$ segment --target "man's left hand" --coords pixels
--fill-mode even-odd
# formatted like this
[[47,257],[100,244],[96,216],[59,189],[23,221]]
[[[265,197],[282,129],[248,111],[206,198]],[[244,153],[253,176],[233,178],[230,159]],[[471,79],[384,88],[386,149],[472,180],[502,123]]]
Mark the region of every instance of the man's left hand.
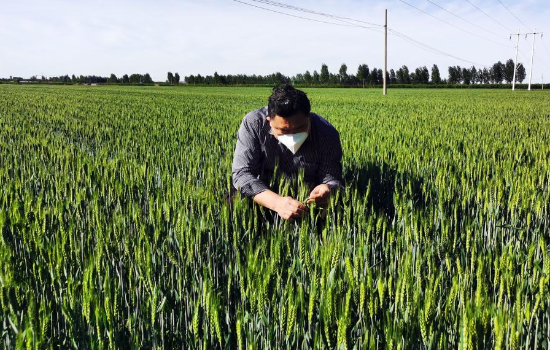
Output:
[[314,202],[318,205],[327,205],[329,201],[330,197],[330,187],[326,184],[320,184],[314,188],[310,194],[308,199],[306,203],[309,204]]

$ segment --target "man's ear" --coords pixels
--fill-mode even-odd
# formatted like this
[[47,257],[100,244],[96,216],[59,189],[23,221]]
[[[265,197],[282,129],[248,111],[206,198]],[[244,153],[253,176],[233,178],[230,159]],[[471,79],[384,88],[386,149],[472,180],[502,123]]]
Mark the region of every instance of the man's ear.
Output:
[[268,115],[266,118],[267,121],[271,121],[271,119]]

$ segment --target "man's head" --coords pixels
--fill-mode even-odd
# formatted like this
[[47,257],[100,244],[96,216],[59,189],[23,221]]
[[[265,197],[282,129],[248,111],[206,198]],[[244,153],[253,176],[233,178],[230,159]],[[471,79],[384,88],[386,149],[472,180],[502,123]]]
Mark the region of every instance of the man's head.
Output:
[[285,85],[282,87],[273,88],[273,92],[269,99],[268,108],[268,120],[275,135],[292,134],[303,132],[307,132],[309,128],[309,117],[311,109],[310,102],[306,95],[303,91],[298,90],[289,85]]

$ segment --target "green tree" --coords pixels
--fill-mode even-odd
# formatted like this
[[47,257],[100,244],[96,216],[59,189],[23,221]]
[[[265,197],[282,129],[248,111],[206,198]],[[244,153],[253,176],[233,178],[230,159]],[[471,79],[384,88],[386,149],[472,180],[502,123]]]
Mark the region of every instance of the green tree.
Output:
[[449,78],[448,82],[450,83],[448,84],[458,84],[462,82],[463,81],[462,77],[463,75],[462,68],[459,66],[450,66],[448,69]]
[[390,69],[390,73],[389,76],[390,74],[389,82],[393,84],[396,83],[397,80],[395,71],[393,70],[395,69]]
[[153,82],[153,81],[149,73],[146,73],[143,77],[143,78],[142,82],[148,84],[152,84]]
[[514,71],[514,67],[515,65],[513,60],[512,59],[508,59],[505,64],[504,73],[504,79],[507,83],[511,83],[513,81]]
[[108,81],[108,83],[112,84],[117,83],[118,80],[115,74],[112,73],[109,78]]
[[415,83],[419,83],[426,84],[429,82],[429,72],[425,65],[424,67],[419,67],[415,69],[414,75],[414,79],[410,79]]
[[410,84],[411,82],[411,80],[409,70],[407,66],[405,65],[402,66],[403,82],[405,84]]
[[396,73],[396,79],[398,84],[403,84],[405,83],[404,74],[403,68],[402,67],[398,69]]
[[364,64],[362,64],[358,66],[357,75],[357,79],[364,85],[369,79],[369,69],[368,65]]
[[475,66],[472,66],[470,69],[470,75],[471,83],[474,84],[479,81],[479,75],[478,71]]
[[306,83],[307,84],[311,84],[313,79],[313,78],[310,72],[308,71],[306,71],[304,75],[304,80]]
[[466,85],[470,85],[472,81],[472,79],[471,70],[467,68],[462,68],[462,79],[464,84]]
[[383,82],[383,77],[384,71],[383,73],[382,69],[373,68],[370,73],[370,82],[371,82],[376,85],[378,84],[382,84]]
[[437,65],[435,63],[432,67],[432,72],[431,76],[432,80],[432,83],[437,84],[441,84],[441,78],[439,69]]
[[140,83],[142,82],[142,78],[141,74],[137,74],[133,73],[135,74],[131,74],[129,78],[129,82],[133,84]]
[[491,78],[490,74],[490,70],[485,67],[481,70],[481,68],[478,74],[479,74],[479,79],[481,84],[486,84],[490,83]]
[[179,73],[176,72],[174,76],[174,84],[178,85],[180,82],[180,77]]
[[174,78],[173,74],[172,72],[168,72],[167,75],[167,81],[169,84],[173,84]]
[[313,83],[315,84],[319,84],[320,82],[320,77],[319,73],[315,70],[314,69],[313,78]]
[[329,72],[328,67],[326,64],[322,64],[320,76],[320,82],[325,84],[329,82],[330,77],[330,73]]
[[124,74],[122,78],[122,83],[124,84],[128,84],[129,82],[129,78],[128,74]]
[[526,76],[526,72],[525,68],[522,63],[518,63],[517,68],[516,77],[517,81],[518,81],[521,83],[525,80]]
[[492,66],[492,81],[495,83],[501,84],[504,78],[505,70],[505,65],[500,61],[499,61]]
[[370,72],[368,82],[373,84],[377,84],[378,82],[378,71],[374,66]]
[[339,71],[339,79],[341,83],[346,83],[348,79],[347,69],[347,65],[344,63],[343,63],[340,68]]

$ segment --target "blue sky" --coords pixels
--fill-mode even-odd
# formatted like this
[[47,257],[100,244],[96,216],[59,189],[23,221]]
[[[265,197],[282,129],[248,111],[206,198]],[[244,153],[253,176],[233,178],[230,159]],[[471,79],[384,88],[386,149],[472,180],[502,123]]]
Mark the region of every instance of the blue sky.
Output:
[[[230,0],[150,0],[86,0],[82,1],[52,0],[24,0],[16,1],[0,0],[0,77],[41,75],[90,74],[106,76],[113,72],[119,76],[125,73],[150,73],[155,81],[165,80],[167,71],[178,72],[182,76],[193,74],[267,74],[278,71],[288,75],[320,69],[322,63],[326,63],[331,72],[337,72],[342,62],[347,64],[349,73],[355,73],[358,65],[364,62],[371,67],[383,67],[383,35],[377,31],[313,22],[265,11]],[[478,67],[514,57],[514,42],[509,40],[509,29],[527,31],[497,0],[469,0],[496,20],[498,24],[464,0],[430,0],[447,10],[477,25],[467,23],[440,9],[427,0],[405,0],[426,12],[465,30],[460,30],[416,10],[397,0],[378,1],[328,0],[284,0],[287,4],[383,25],[384,8],[389,10],[389,28],[453,56],[447,56],[424,50],[395,36],[389,36],[389,69],[407,65],[409,69],[437,64],[445,77],[448,65],[471,66],[473,61]],[[540,82],[544,73],[546,81],[550,82],[550,20],[550,2],[546,0],[501,0],[518,18],[529,26],[546,33],[542,40],[537,36],[533,77],[533,82]],[[521,37],[519,61],[529,68],[532,39]],[[326,21],[330,19],[263,5],[249,0],[242,1],[297,15]]]

